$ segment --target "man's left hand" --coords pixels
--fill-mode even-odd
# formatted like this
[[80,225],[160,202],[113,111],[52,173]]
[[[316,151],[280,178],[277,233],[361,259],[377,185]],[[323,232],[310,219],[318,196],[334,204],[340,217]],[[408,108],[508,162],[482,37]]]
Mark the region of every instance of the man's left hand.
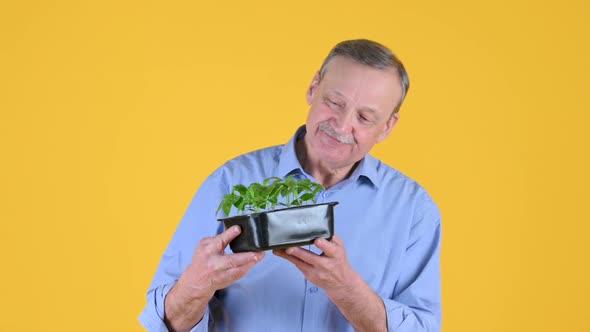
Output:
[[364,281],[360,275],[351,267],[348,261],[342,240],[334,235],[332,241],[328,241],[322,238],[316,239],[314,243],[323,253],[318,255],[308,250],[296,247],[292,247],[285,250],[273,250],[274,254],[291,262],[299,269],[310,282],[322,288],[330,299],[357,331],[387,331],[387,321],[384,302]]
[[293,247],[282,250],[273,250],[274,254],[287,260],[294,264],[305,276],[312,283],[322,288],[328,293],[338,293],[345,292],[352,287],[358,282],[359,276],[352,268],[348,262],[343,242],[338,236],[334,235],[331,241],[321,238],[315,239],[314,244],[324,253],[319,255],[305,249],[297,247]]

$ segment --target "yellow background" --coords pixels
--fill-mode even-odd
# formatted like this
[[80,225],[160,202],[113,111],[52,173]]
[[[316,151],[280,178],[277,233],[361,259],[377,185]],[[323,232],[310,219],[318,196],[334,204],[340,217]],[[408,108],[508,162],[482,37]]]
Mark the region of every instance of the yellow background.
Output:
[[0,7],[0,182],[1,260],[0,331],[141,331],[137,318],[145,303],[145,293],[161,255],[191,198],[203,179],[227,159],[254,149],[286,142],[306,117],[305,90],[331,46],[342,39],[371,38],[390,46],[406,64],[413,83],[400,120],[390,139],[375,148],[373,154],[419,181],[433,196],[443,212],[443,331],[590,331],[589,213],[588,100],[590,10],[586,0],[543,1],[523,0],[510,1],[430,1],[180,1],[3,1]]

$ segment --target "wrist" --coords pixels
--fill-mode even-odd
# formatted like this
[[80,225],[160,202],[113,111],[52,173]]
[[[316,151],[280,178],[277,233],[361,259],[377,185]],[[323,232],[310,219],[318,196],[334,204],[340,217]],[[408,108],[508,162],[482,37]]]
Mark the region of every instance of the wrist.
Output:
[[181,277],[169,292],[174,292],[174,296],[178,298],[179,302],[187,304],[192,304],[196,302],[208,302],[213,296],[215,292],[211,287],[202,287],[201,284],[191,283],[190,280],[185,282],[184,278],[181,275]]
[[164,317],[164,321],[170,331],[179,332],[184,331],[188,331],[202,320],[204,314],[208,303],[210,299],[213,295],[207,297],[207,295],[198,293],[192,293],[187,291],[179,281],[176,285],[174,285],[165,298],[164,305],[165,310]]
[[347,302],[356,299],[368,290],[370,290],[369,286],[365,282],[356,272],[349,274],[349,279],[337,286],[326,289],[324,289],[329,298],[334,302]]
[[336,290],[331,290],[327,295],[345,317],[357,331],[387,331],[387,321],[385,305],[380,296],[358,275],[359,277],[345,287],[340,288]]

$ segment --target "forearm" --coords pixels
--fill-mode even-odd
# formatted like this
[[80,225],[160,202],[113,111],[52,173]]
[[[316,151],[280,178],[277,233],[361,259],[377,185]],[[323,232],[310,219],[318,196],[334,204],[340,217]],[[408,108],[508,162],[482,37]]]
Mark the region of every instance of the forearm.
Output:
[[166,297],[165,302],[165,316],[164,320],[166,325],[171,332],[188,332],[203,319],[210,297],[206,295],[194,298],[188,298],[177,285],[172,288]]
[[339,289],[331,291],[327,291],[327,295],[353,327],[358,331],[364,332],[373,331],[387,331],[387,320],[384,302],[368,285],[359,275],[354,282],[353,286]]

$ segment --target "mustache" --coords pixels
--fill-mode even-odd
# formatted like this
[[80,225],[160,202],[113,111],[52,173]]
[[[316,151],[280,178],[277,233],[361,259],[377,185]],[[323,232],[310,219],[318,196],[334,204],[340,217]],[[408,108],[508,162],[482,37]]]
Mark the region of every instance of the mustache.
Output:
[[321,123],[319,126],[319,130],[323,131],[325,133],[329,136],[337,140],[341,143],[351,145],[355,143],[355,141],[354,137],[350,136],[341,135],[336,132],[331,126],[326,123]]

